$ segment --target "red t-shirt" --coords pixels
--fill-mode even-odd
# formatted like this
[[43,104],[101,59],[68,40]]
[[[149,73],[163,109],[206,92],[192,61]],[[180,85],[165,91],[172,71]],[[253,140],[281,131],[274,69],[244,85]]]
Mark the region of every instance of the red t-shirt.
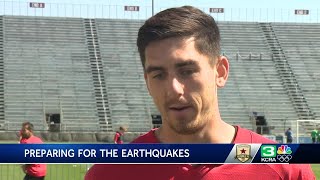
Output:
[[[46,175],[46,164],[28,164],[26,167],[27,174],[28,174],[35,177],[42,177]],[[39,138],[35,136],[31,136],[31,137],[27,139],[25,138],[21,139],[20,142],[22,144],[43,144],[43,141]]]
[[[298,180],[305,180],[316,179],[311,169],[310,165],[291,165],[269,164],[245,164],[241,165],[237,164],[207,165],[201,165],[193,166],[189,164],[181,164],[161,165],[163,164],[147,165],[143,164],[139,165],[106,165],[103,164],[99,165],[93,165],[87,173],[84,180],[95,180],[99,179],[118,180],[127,180],[131,179],[148,180],[150,179],[155,180],[209,180],[215,179],[216,180],[232,179],[243,180],[289,180],[297,179]],[[255,133],[237,126],[237,131],[233,143],[276,143]],[[154,133],[154,130],[151,131],[137,138],[133,143],[159,143]]]
[[123,144],[122,137],[123,134],[119,132],[116,132],[115,136],[114,137],[114,142],[116,142],[116,144]]

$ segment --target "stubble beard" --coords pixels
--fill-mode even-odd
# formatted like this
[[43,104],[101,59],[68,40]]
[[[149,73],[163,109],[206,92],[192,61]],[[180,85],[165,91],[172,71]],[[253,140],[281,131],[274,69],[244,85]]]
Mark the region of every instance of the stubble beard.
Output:
[[31,135],[26,133],[27,134],[22,134],[22,138],[23,138],[27,139],[31,137]]
[[211,116],[209,114],[207,109],[205,112],[200,112],[200,114],[196,113],[194,116],[195,117],[188,117],[185,119],[169,119],[168,117],[167,121],[169,126],[175,133],[183,135],[188,135],[195,134],[198,132],[199,132],[207,126]]

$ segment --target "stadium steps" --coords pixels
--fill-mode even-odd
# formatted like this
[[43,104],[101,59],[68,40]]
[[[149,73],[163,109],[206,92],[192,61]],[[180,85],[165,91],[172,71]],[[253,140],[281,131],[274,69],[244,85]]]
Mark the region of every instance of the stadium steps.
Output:
[[307,100],[306,100],[299,84],[295,77],[295,75],[290,65],[287,60],[286,56],[284,53],[280,43],[270,23],[260,23],[260,26],[263,31],[265,35],[266,40],[273,55],[273,60],[275,64],[275,66],[281,78],[282,83],[283,85],[286,89],[292,103],[299,118],[300,119],[315,119],[313,112],[309,106]]
[[111,131],[112,129],[112,122],[110,116],[110,110],[108,100],[108,96],[106,88],[106,83],[104,77],[103,63],[102,63],[99,43],[96,25],[96,23],[94,19],[84,19],[84,23],[87,42],[88,49],[93,81],[97,112],[98,112],[100,129],[102,131]]
[[136,45],[136,38],[139,27],[141,26],[143,21],[129,20],[96,19],[99,42],[101,52],[101,56],[104,66],[105,79],[107,87],[107,91],[109,99],[111,117],[113,121],[113,129],[117,131],[120,125],[124,125],[128,127],[129,131],[144,132],[148,131],[152,128],[151,113],[159,114],[153,102],[146,89],[144,80],[143,71]]

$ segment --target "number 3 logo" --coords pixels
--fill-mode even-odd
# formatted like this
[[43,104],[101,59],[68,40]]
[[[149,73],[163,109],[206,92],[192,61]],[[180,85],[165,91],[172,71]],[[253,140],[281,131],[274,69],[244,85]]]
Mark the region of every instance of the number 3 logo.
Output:
[[272,145],[263,145],[261,148],[261,157],[271,158],[272,157],[276,157],[276,146]]

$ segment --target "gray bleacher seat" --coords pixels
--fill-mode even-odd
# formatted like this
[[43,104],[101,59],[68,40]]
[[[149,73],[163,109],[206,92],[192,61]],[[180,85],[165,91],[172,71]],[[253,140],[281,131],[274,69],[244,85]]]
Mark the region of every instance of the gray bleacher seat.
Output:
[[45,113],[59,113],[61,116],[62,130],[67,131],[99,131],[95,101],[92,91],[93,87],[92,78],[88,57],[88,50],[84,33],[82,19],[78,18],[27,17],[17,16],[4,16],[5,36],[4,49],[5,47],[4,69],[5,73],[4,77],[5,87],[5,119],[8,124],[8,130],[14,130],[19,129],[22,121],[30,121],[34,123],[36,130],[47,130],[47,125],[44,116]]

